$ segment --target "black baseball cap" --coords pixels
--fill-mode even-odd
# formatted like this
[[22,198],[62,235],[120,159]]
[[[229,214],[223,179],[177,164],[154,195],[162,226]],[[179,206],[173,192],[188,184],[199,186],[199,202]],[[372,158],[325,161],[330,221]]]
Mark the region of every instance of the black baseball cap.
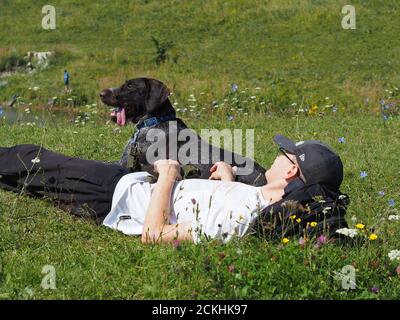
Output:
[[326,144],[317,140],[310,140],[295,142],[282,135],[276,135],[273,139],[278,146],[288,153],[295,155],[299,166],[307,184],[312,184],[317,183],[326,185],[338,191],[343,179],[343,165],[339,155],[332,150],[333,149]]

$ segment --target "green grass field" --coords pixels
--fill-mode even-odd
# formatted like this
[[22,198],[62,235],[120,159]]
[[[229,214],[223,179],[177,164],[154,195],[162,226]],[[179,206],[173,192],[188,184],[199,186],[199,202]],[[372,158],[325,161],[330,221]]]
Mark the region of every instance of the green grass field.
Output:
[[[48,68],[31,75],[20,73],[0,77],[0,101],[7,101],[15,92],[21,96],[15,107],[23,109],[44,104],[55,95],[61,108],[71,108],[66,104],[72,97],[78,111],[87,112],[96,123],[60,121],[57,126],[7,125],[0,118],[0,139],[2,147],[22,143],[42,144],[49,149],[73,156],[105,161],[117,161],[134,127],[119,128],[100,119],[106,108],[100,105],[97,95],[101,88],[118,85],[126,79],[147,75],[162,80],[174,93],[171,98],[181,118],[196,131],[205,128],[255,128],[255,159],[267,168],[277,153],[271,137],[279,132],[296,140],[319,139],[331,144],[343,158],[345,177],[341,190],[350,195],[351,203],[346,217],[351,228],[360,223],[379,238],[343,246],[327,244],[316,250],[313,240],[302,248],[295,237],[286,245],[250,236],[226,245],[211,242],[196,246],[187,244],[144,246],[139,240],[73,217],[53,207],[49,202],[0,191],[0,299],[353,299],[398,299],[400,292],[400,261],[391,261],[387,254],[392,250],[400,250],[400,221],[389,220],[389,216],[399,215],[400,192],[398,183],[400,138],[398,57],[400,45],[398,19],[400,7],[397,1],[353,1],[357,14],[357,30],[342,30],[341,23],[343,1],[298,0],[290,1],[208,1],[200,5],[194,1],[97,1],[95,5],[76,0],[52,2],[57,11],[57,30],[51,31],[41,30],[41,8],[47,1],[2,1],[0,8],[0,67],[13,56],[21,57],[28,51],[56,51],[56,56]],[[354,266],[356,273],[356,289],[344,290],[335,274],[348,265]],[[163,42],[173,41],[174,47],[169,51],[170,59],[158,66],[152,36]],[[54,266],[56,273],[56,289],[44,290],[41,285],[45,265]],[[71,73],[72,94],[63,93],[62,73],[65,68]],[[229,86],[235,82],[239,89],[233,94]]]

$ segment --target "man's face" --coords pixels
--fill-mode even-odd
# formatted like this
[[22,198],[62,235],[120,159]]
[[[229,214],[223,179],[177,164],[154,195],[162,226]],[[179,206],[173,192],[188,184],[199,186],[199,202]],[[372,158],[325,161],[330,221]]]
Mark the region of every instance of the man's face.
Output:
[[[280,180],[284,179],[288,179],[292,178],[297,175],[297,171],[298,169],[296,165],[292,163],[289,159],[282,154],[279,154],[275,159],[270,169],[266,171],[265,175],[268,182],[269,183]],[[290,159],[296,163],[296,157],[291,154],[286,154]]]

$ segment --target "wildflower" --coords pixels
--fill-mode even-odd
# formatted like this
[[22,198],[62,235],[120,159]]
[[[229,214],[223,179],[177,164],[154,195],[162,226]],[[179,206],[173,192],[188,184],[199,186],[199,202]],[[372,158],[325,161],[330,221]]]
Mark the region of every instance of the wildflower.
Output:
[[365,171],[361,171],[360,174],[360,178],[364,178],[368,176],[367,172]]
[[35,157],[35,158],[30,161],[34,164],[39,163],[40,163],[40,159],[37,157]]
[[398,267],[397,265],[396,272],[399,277],[400,275],[400,264]]
[[173,240],[172,244],[174,249],[176,250],[180,248],[180,244],[179,240]]
[[229,116],[228,117],[228,121],[231,121],[235,118],[231,115]]
[[379,287],[372,287],[371,290],[372,293],[378,294],[380,290]]
[[296,219],[296,215],[292,215],[289,217],[291,220],[295,220]]
[[397,260],[395,261],[400,261],[400,250],[391,250],[388,254],[389,259],[392,261]]
[[338,109],[336,106],[333,106],[332,111],[334,113],[336,113]]
[[355,227],[358,229],[360,229],[360,230],[365,228],[365,225],[361,223],[358,223],[358,225],[357,223]]
[[280,241],[283,242],[281,243],[285,245],[289,243],[290,240],[288,238],[284,238]]
[[353,215],[351,218],[351,221],[354,223],[358,222],[357,221],[357,217]]
[[33,87],[34,92],[35,91],[39,90],[39,87],[35,86],[36,87]]
[[317,240],[317,245],[321,246],[322,245],[326,244],[328,242],[328,238],[326,236],[322,235],[318,237]]
[[383,120],[386,121],[389,119],[387,115],[383,115]]
[[395,200],[394,199],[390,199],[389,201],[389,205],[390,207],[394,207],[395,205]]
[[391,221],[400,221],[400,215],[389,215],[388,220]]
[[345,143],[345,138],[343,137],[339,137],[338,142],[341,143]]
[[318,111],[318,106],[316,105],[312,105],[309,111],[308,112],[309,115],[315,115]]
[[232,92],[236,92],[238,89],[238,85],[236,83],[232,83],[234,84],[231,84],[231,90]]
[[196,199],[192,198],[191,201],[194,206],[196,203]]
[[385,192],[384,191],[379,191],[378,193],[380,196],[384,196],[385,194]]
[[317,222],[314,221],[310,223],[311,228],[312,227],[316,227],[317,226]]
[[369,235],[369,240],[374,241],[378,239],[378,236],[374,233],[373,233]]
[[299,245],[302,247],[306,244],[307,240],[305,238],[301,237],[299,240]]
[[235,269],[236,268],[232,265],[229,265],[228,268],[228,272],[233,273]]
[[336,229],[336,233],[341,234],[347,236],[351,238],[354,238],[357,234],[358,236],[358,230],[356,229],[342,228],[337,230]]
[[301,222],[301,218],[297,218],[296,220],[299,224]]

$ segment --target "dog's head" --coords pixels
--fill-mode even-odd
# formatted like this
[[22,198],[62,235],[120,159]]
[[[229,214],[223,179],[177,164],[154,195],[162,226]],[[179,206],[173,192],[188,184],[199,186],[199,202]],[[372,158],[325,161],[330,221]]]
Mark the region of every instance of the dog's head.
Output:
[[111,113],[111,117],[117,124],[122,126],[131,121],[135,123],[146,115],[156,115],[161,112],[160,108],[168,99],[170,93],[167,87],[161,82],[157,80],[149,78],[137,78],[126,81],[120,88],[108,88],[101,91],[100,96],[103,103],[116,108],[114,112]]

